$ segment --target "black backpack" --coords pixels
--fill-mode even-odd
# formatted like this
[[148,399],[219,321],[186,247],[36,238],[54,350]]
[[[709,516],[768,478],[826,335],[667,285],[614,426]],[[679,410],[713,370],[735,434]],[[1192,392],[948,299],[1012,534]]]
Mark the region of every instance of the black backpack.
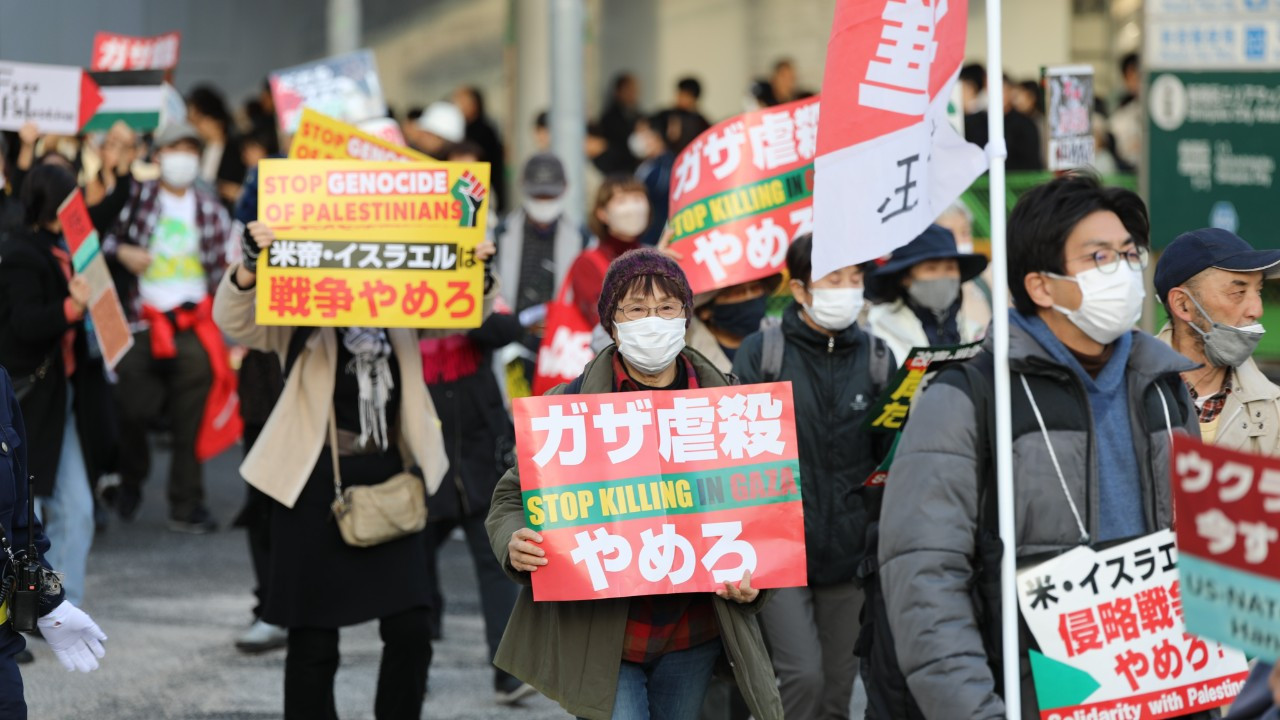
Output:
[[[1002,692],[1000,563],[1003,549],[998,532],[997,493],[993,482],[995,419],[993,404],[993,356],[985,351],[971,360],[957,365],[957,370],[965,372],[975,403],[975,419],[983,454],[980,472],[978,534],[975,545],[975,571],[971,594],[989,665],[995,678],[997,695]],[[853,652],[861,659],[860,672],[868,698],[866,720],[926,720],[911,693],[898,661],[879,574],[878,549],[878,521],[868,527],[868,549],[858,573],[865,595],[860,634]]]
[[[766,318],[761,327],[762,345],[760,370],[762,383],[777,382],[781,373],[786,342],[781,321],[776,318]],[[877,398],[887,385],[893,370],[890,366],[888,347],[884,340],[877,336],[867,333],[871,340],[870,365],[869,369],[872,382],[872,395]]]

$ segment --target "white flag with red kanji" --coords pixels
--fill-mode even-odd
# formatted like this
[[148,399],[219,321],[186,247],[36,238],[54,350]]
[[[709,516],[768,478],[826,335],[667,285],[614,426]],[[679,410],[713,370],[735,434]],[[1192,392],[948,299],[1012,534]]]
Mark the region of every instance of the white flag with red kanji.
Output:
[[837,269],[886,255],[915,238],[988,167],[983,149],[966,142],[947,121],[947,104],[964,55],[968,0],[840,0],[836,9],[822,90],[823,113],[818,132],[818,156],[815,161],[813,278],[817,278]]

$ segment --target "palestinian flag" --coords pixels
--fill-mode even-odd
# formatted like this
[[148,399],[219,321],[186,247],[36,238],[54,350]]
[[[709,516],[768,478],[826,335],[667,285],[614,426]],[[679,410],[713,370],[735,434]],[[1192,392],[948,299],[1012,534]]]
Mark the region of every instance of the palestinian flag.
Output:
[[164,103],[164,70],[143,70],[141,71],[89,72],[90,77],[99,85],[102,102],[96,113],[83,128],[82,132],[106,132],[116,121],[121,120],[138,132],[154,131],[160,124],[161,109]]

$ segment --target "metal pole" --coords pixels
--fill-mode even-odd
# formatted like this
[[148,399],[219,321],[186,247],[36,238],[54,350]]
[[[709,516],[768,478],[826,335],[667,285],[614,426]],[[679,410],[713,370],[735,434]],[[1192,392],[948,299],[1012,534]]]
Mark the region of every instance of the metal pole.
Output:
[[[551,24],[551,107],[549,115],[553,151],[565,165],[568,187],[565,198],[566,216],[579,223],[585,219],[584,173],[586,160],[585,152],[584,29],[585,14],[582,0],[550,0]],[[565,254],[565,249],[557,248],[556,257],[575,257],[581,247],[574,247]],[[576,241],[576,233],[561,234],[559,241]]]
[[996,431],[996,460],[999,530],[1003,545],[1001,568],[1003,684],[1003,695],[1008,720],[1021,720],[1020,675],[1016,573],[1017,538],[1015,516],[1010,398],[1009,356],[1008,275],[1006,233],[1006,202],[1004,114],[1001,33],[1001,0],[987,0],[988,132],[991,246],[993,262],[993,285],[992,289]]
[[332,56],[353,52],[359,49],[361,44],[361,0],[328,0],[326,29],[328,54]]

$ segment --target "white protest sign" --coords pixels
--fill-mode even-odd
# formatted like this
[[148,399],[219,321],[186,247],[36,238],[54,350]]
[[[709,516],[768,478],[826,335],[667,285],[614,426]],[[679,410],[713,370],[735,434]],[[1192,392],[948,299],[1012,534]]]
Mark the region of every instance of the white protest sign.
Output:
[[29,122],[34,122],[42,133],[51,134],[74,135],[94,114],[103,101],[96,85],[81,68],[76,67],[7,62],[0,61],[0,130],[17,130]]

